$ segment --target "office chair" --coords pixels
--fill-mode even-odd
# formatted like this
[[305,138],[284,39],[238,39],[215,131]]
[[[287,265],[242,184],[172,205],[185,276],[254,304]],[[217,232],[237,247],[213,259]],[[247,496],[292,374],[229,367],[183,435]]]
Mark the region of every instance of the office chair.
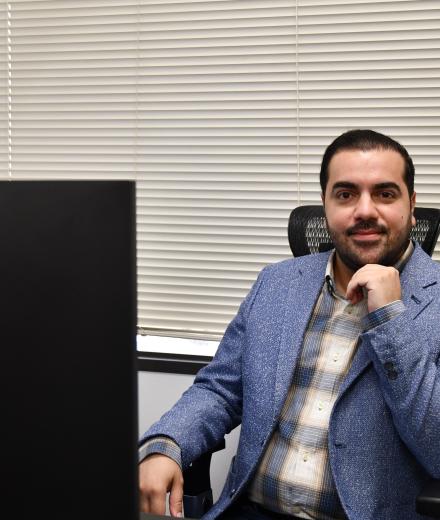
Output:
[[[288,223],[288,238],[291,251],[295,257],[326,251],[332,249],[333,245],[327,230],[323,206],[312,205],[308,206],[300,206],[292,210]],[[186,517],[199,518],[210,509],[213,503],[209,472],[211,457],[213,453],[225,448],[224,441],[212,451],[205,454],[191,464],[190,468],[184,472],[184,511]],[[440,209],[432,208],[420,208],[416,207],[414,213],[416,224],[411,233],[411,238],[420,244],[424,251],[431,256],[434,250],[440,231]],[[417,499],[415,507],[418,513],[440,519],[440,480],[432,480],[425,487]]]
[[225,448],[225,440],[223,439],[214,449],[203,454],[196,460],[190,464],[189,468],[185,470],[183,475],[184,479],[184,492],[183,501],[184,513],[186,517],[197,519],[207,512],[213,505],[213,497],[210,479],[210,468],[211,458],[214,453]]

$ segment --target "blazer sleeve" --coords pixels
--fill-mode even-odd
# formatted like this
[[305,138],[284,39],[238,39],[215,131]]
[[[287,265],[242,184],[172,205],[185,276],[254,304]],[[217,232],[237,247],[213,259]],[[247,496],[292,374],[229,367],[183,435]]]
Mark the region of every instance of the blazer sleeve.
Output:
[[430,304],[423,312],[415,313],[407,309],[396,317],[368,331],[361,336],[363,343],[368,350],[378,376],[384,398],[391,411],[394,423],[402,439],[413,454],[431,476],[440,479],[440,454],[439,445],[440,423],[440,339],[439,323],[440,311],[438,299],[432,299]]
[[227,328],[222,340],[212,361],[205,367],[199,371],[192,386],[184,392],[178,402],[154,424],[147,431],[141,438],[141,443],[154,436],[163,435],[171,438],[180,446],[182,457],[182,465],[184,469],[194,460],[207,451],[213,448],[223,439],[224,435],[240,424],[242,412],[242,369],[241,364],[242,352],[247,340],[247,320],[254,301],[263,283],[265,277],[266,267],[260,275],[240,307],[237,314]]

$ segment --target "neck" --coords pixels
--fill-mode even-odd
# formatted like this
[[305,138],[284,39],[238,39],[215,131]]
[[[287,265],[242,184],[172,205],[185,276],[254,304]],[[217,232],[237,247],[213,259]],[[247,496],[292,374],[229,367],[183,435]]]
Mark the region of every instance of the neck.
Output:
[[355,271],[351,269],[342,261],[337,252],[334,257],[333,270],[334,279],[336,288],[339,294],[345,295],[346,293],[347,286],[353,275]]

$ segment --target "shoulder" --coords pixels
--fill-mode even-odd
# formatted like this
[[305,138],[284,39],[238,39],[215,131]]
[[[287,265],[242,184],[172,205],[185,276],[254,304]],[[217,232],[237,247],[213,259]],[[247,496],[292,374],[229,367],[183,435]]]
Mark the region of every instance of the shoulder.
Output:
[[413,276],[417,278],[423,278],[426,276],[433,276],[438,277],[440,274],[440,264],[432,259],[420,246],[421,245],[416,244],[412,255],[404,269],[404,272],[408,275]]
[[407,299],[416,294],[418,299],[422,293],[428,295],[438,301],[440,300],[440,264],[432,259],[429,255],[424,252],[420,246],[416,245],[413,253],[404,268],[401,274],[401,281],[403,292]]
[[329,251],[324,253],[312,254],[300,257],[292,258],[268,265],[261,271],[256,281],[246,299],[246,306],[249,310],[254,307],[255,301],[262,302],[265,310],[269,304],[276,302],[285,302],[287,298],[297,297],[301,290],[305,296],[312,294],[314,287],[317,291],[324,281],[325,273],[330,253]]
[[303,256],[287,259],[276,263],[270,264],[263,269],[262,274],[267,277],[283,277],[288,276],[290,277],[298,273],[299,274],[311,273],[315,276],[322,272],[324,274],[330,254],[330,252],[323,253],[311,254]]

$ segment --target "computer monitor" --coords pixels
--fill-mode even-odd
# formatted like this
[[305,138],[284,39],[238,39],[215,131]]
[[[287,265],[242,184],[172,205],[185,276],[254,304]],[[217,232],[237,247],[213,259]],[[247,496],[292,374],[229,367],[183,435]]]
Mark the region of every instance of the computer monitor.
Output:
[[31,512],[42,518],[126,520],[138,518],[137,474],[136,284],[135,245],[135,188],[133,182],[113,181],[1,181],[0,186],[0,388],[2,405],[0,433],[1,508],[12,507],[12,518],[26,517]]

